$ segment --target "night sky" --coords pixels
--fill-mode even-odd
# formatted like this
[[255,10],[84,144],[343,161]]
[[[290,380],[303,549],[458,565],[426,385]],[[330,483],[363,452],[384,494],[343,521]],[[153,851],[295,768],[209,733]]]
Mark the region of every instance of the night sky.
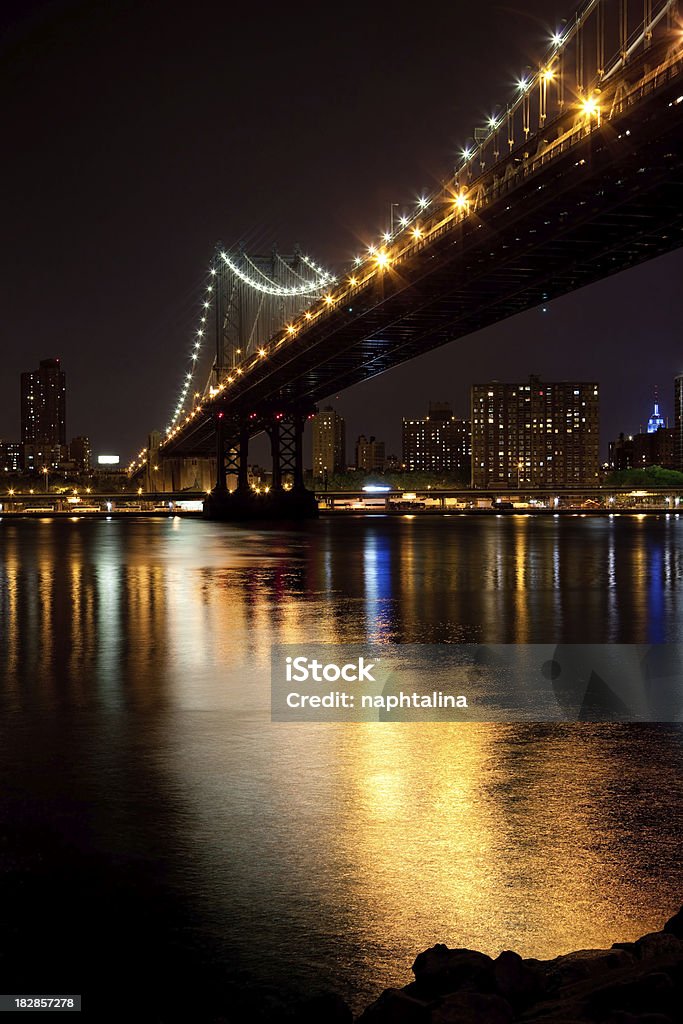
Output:
[[[535,63],[571,5],[545,0],[503,5],[484,0],[475,3],[351,4],[174,2],[170,0],[4,1],[2,5],[3,189],[2,360],[0,364],[0,437],[10,441],[19,437],[19,372],[58,355],[67,374],[67,435],[89,434],[95,452],[114,451],[126,457],[146,443],[147,432],[168,424],[188,358],[204,276],[215,244],[245,242],[250,251],[290,250],[295,242],[332,269],[339,268],[386,227],[390,202],[408,203],[449,175],[459,149],[497,103],[503,103],[524,66]],[[356,387],[332,402],[347,418],[347,437],[375,433],[400,454],[400,416],[424,414],[429,399],[449,400],[465,416],[472,381],[525,378],[532,371],[548,378],[598,379],[602,387],[602,446],[621,429],[635,432],[646,421],[657,384],[665,416],[672,416],[673,375],[682,371],[683,255],[680,251],[513,319]]]

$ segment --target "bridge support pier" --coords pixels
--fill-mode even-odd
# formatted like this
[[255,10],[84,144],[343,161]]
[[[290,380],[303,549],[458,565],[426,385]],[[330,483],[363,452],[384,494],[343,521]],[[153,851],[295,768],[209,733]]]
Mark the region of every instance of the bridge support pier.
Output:
[[219,413],[216,419],[216,481],[214,493],[218,493],[227,492],[226,471],[226,461],[224,456],[225,448],[225,433],[223,419],[223,413]]
[[[305,489],[303,459],[303,434],[306,421],[314,410],[297,408],[291,409],[279,405],[263,408],[243,419],[229,420],[220,413],[216,417],[216,486],[204,503],[204,518],[231,521],[267,520],[300,520],[318,517],[318,508],[314,493]],[[262,493],[257,493],[249,486],[248,463],[250,437],[265,431],[270,439],[272,466],[271,485]],[[227,486],[227,477],[230,472],[237,475],[237,488],[231,492]]]

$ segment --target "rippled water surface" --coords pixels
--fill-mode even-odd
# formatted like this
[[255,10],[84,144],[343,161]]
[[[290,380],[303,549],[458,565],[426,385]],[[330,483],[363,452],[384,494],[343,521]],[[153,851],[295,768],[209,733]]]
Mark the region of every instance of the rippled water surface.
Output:
[[0,847],[0,962],[6,991],[83,990],[93,1005],[117,1005],[136,979],[143,982],[158,1019],[212,1019],[210,1007],[226,1005],[251,1020],[306,993],[333,987],[358,1007],[383,987],[407,982],[415,953],[438,940],[494,953],[509,947],[537,957],[629,939],[657,927],[683,902],[681,859],[683,746],[678,726],[470,725],[452,723],[272,724],[269,709],[269,652],[273,642],[661,642],[683,640],[681,584],[683,523],[678,517],[537,519],[517,517],[325,519],[296,530],[239,528],[188,519],[0,522],[0,604],[2,620]]

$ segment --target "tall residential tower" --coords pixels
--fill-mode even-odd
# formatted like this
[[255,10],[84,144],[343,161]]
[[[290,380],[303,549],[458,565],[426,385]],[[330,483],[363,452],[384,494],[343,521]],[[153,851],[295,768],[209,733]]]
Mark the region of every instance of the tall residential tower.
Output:
[[323,478],[337,472],[343,472],[346,468],[346,447],[345,422],[343,418],[335,412],[330,405],[316,414],[313,420],[313,476],[317,479]]
[[21,439],[24,469],[39,469],[43,466],[56,467],[63,456],[66,443],[66,377],[57,358],[40,360],[39,368],[34,371],[28,371],[21,374]]
[[451,405],[445,402],[430,402],[428,416],[420,419],[402,419],[402,459],[405,470],[432,473],[453,473],[469,479],[470,471],[471,433],[469,421],[454,416]]
[[503,487],[566,487],[597,484],[599,469],[599,389],[597,383],[569,381],[547,383],[532,375],[527,383],[503,383],[495,381],[472,387],[472,483],[474,488]]

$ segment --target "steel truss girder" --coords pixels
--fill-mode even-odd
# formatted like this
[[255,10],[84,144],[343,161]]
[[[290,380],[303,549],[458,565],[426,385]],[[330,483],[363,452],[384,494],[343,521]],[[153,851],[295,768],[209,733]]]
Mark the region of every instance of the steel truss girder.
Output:
[[291,476],[294,489],[303,488],[303,434],[305,423],[316,411],[316,407],[309,403],[298,403],[290,407],[282,403],[262,403],[259,408],[241,416],[227,416],[223,413],[218,413],[215,418],[217,470],[216,487],[225,490],[227,473],[237,474],[239,490],[248,488],[248,455],[250,438],[264,432],[268,435],[271,443],[272,473],[272,489],[281,489],[285,475]]
[[[474,218],[443,231],[393,273],[353,296],[353,310],[343,304],[273,353],[212,406],[238,412],[267,399],[280,402],[317,401],[449,341],[468,336],[479,329],[683,244],[683,220],[679,194],[683,179],[683,153],[680,140],[683,127],[683,103],[678,104],[683,68],[674,64],[655,89],[618,103],[611,121],[550,158],[535,157],[519,167],[511,181],[490,179],[490,196]],[[199,417],[168,444],[169,455],[212,446],[211,404],[206,415]]]

